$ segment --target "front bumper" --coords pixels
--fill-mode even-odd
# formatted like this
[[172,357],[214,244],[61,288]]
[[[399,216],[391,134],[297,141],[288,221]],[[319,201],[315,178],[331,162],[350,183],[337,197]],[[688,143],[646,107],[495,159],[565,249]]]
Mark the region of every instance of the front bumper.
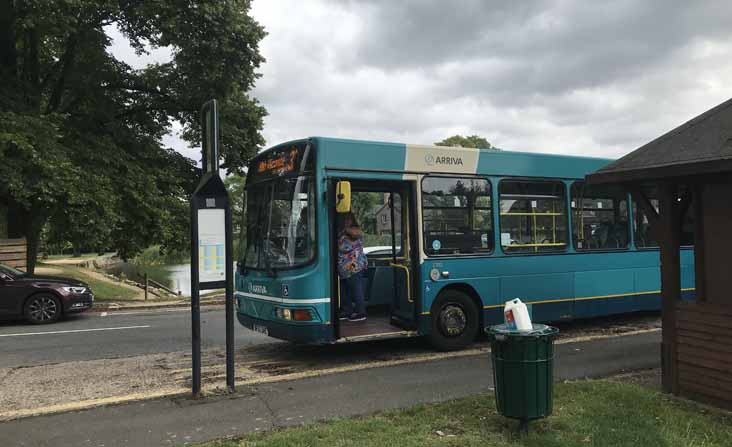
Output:
[[262,328],[266,328],[268,336],[297,343],[310,344],[325,344],[333,342],[333,335],[332,326],[321,324],[302,324],[288,323],[271,320],[265,320],[249,316],[237,311],[237,317],[240,323],[247,328],[256,332],[262,332],[256,329]]
[[86,311],[92,308],[94,303],[94,295],[91,293],[87,293],[80,295],[74,295],[66,299],[64,303],[64,313],[78,313]]

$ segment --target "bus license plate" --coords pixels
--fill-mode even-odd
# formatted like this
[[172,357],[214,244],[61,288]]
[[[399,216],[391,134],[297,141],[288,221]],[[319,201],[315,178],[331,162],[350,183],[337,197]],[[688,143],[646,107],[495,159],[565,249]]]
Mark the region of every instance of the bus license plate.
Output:
[[268,331],[267,327],[255,324],[254,323],[253,328],[254,331],[268,336]]

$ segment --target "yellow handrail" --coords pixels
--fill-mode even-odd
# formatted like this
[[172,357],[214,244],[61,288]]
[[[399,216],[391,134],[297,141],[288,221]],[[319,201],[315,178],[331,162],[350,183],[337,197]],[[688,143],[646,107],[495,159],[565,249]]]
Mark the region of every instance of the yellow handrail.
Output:
[[532,244],[518,244],[504,245],[503,247],[504,249],[508,248],[521,247],[541,247],[548,246],[546,247],[553,246],[563,246],[568,245],[565,243],[536,243]]
[[[554,215],[552,217],[552,242],[556,242],[556,216]],[[553,215],[557,213],[554,213],[555,209],[555,202],[552,202],[552,209]]]
[[560,216],[564,214],[564,213],[547,212],[541,213],[518,212],[503,212],[499,214],[502,216]]
[[405,270],[406,274],[407,299],[408,303],[412,303],[414,302],[412,297],[411,290],[410,272],[408,267],[400,264],[391,263],[390,266],[397,268],[401,268]]
[[[538,235],[537,220],[536,222],[537,217],[535,213],[532,217],[532,224],[534,232],[534,236],[533,239],[534,241],[538,241]],[[538,253],[538,247],[534,245],[534,251]]]

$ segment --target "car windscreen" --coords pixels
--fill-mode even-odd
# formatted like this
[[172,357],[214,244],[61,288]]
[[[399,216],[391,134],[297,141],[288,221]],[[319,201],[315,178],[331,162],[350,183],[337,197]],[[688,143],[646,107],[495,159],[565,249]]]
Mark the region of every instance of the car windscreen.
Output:
[[23,276],[25,273],[21,271],[8,266],[3,264],[0,264],[0,273],[3,273],[12,277],[16,277]]

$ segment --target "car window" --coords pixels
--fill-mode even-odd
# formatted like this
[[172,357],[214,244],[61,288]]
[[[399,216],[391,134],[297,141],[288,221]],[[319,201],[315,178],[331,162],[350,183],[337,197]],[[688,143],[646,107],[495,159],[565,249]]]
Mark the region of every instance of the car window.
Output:
[[0,264],[0,274],[3,274],[10,277],[11,279],[14,277],[21,276],[24,274],[23,272],[3,264]]

